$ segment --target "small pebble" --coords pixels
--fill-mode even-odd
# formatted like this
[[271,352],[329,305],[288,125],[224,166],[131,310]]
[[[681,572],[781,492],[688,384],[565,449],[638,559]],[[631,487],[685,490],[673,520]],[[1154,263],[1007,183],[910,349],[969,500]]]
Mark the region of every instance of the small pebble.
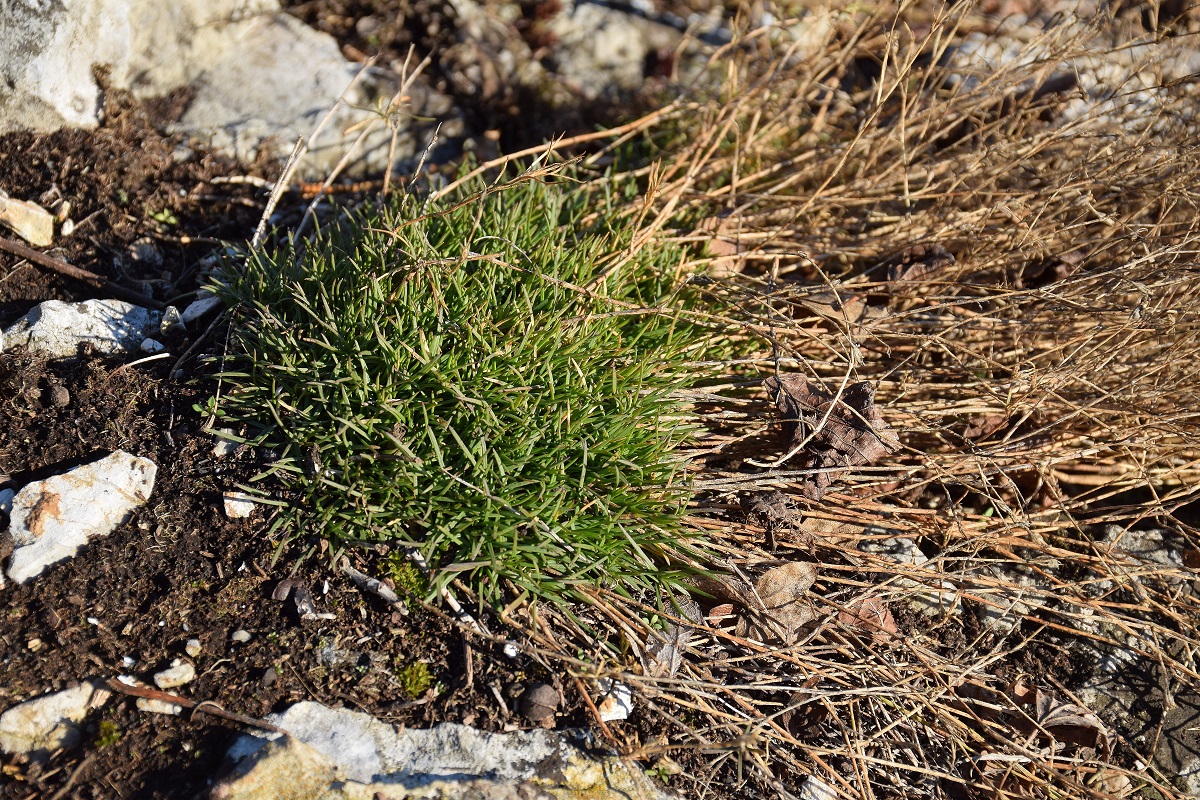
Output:
[[520,697],[518,701],[518,711],[530,721],[538,723],[553,718],[561,699],[558,691],[548,684],[539,682],[531,685]]
[[122,659],[122,663],[125,669],[132,669],[136,664],[138,660],[133,657],[128,655],[124,655]]
[[69,391],[63,385],[54,385],[49,390],[49,399],[51,404],[56,407],[60,408],[68,406],[71,400]]
[[172,715],[177,715],[182,712],[183,707],[177,704],[157,699],[141,698],[137,698],[136,705],[140,710],[153,713]]
[[38,652],[42,647],[43,643],[40,638],[32,638],[27,642],[27,646],[30,651],[34,653]]
[[278,677],[276,670],[273,668],[267,668],[264,672],[261,678],[261,685],[264,687],[270,687],[275,683]]
[[196,674],[194,666],[190,662],[175,659],[170,667],[157,673],[153,677],[154,683],[161,689],[167,689],[179,687],[193,680]]
[[596,703],[601,720],[606,722],[624,720],[628,718],[633,709],[632,692],[628,686],[608,678],[601,678],[597,682],[601,695],[600,701]]
[[243,629],[239,629],[231,635],[231,641],[238,643],[248,643],[251,639],[251,634],[247,631]]
[[202,647],[199,639],[189,639],[185,645],[185,651],[189,657],[196,658],[202,652]]
[[516,658],[519,654],[519,649],[513,642],[506,642],[503,648],[503,652],[506,657],[510,659]]

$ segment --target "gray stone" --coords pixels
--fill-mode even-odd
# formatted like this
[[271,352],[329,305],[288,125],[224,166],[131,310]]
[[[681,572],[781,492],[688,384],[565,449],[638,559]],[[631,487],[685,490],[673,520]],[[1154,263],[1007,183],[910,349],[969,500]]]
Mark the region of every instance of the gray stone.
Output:
[[[5,3],[0,8],[0,133],[21,129],[52,131],[63,127],[92,128],[98,126],[103,96],[94,69],[106,68],[111,87],[131,89],[137,97],[160,96],[188,85],[195,95],[176,130],[248,160],[262,151],[284,158],[300,135],[307,138],[361,68],[343,59],[334,40],[281,11],[278,0],[186,0],[169,4],[147,0],[62,0],[58,2]],[[326,175],[358,134],[343,132],[356,123],[372,118],[372,106],[393,96],[399,82],[383,70],[375,70],[361,78],[311,146],[312,157],[302,163],[302,175]],[[407,93],[412,99],[406,110],[420,116],[440,116],[450,111],[450,102],[418,81]],[[390,133],[382,123],[359,151],[358,162],[363,169],[379,169],[386,163]],[[425,145],[405,129],[401,117],[400,156],[412,155]]]
[[671,46],[672,35],[664,28],[661,32],[660,41],[652,42],[653,28],[619,10],[590,3],[567,3],[562,11],[551,20],[549,28],[556,38],[557,74],[588,99],[595,99],[613,88],[630,89],[641,85],[644,78],[644,65],[648,54],[657,47]]
[[25,754],[36,760],[44,760],[57,750],[70,748],[79,744],[82,738],[80,726],[90,711],[103,705],[112,694],[98,681],[89,681],[72,688],[39,697],[11,707],[0,716],[0,750],[9,754]]
[[14,546],[7,573],[16,582],[23,583],[40,574],[47,566],[72,557],[93,537],[106,535],[128,519],[133,510],[148,501],[153,489],[157,467],[152,461],[118,451],[98,461],[77,467],[65,473],[27,484],[15,495],[10,519],[10,532]]
[[1006,562],[983,566],[982,572],[992,579],[972,587],[972,592],[987,600],[978,604],[977,611],[978,619],[984,628],[997,635],[1006,635],[1018,628],[1022,620],[1043,605],[1043,599],[1051,589],[1035,572],[1022,565]]
[[1137,529],[1126,529],[1118,525],[1107,525],[1104,529],[1104,536],[1102,542],[1122,552],[1133,560],[1149,565],[1155,565],[1172,569],[1183,569],[1184,565],[1179,544],[1167,531],[1160,529],[1141,530]]
[[220,298],[214,295],[209,294],[205,294],[188,305],[179,316],[179,321],[185,325],[199,319],[208,313],[208,312],[221,306],[222,302]]
[[518,788],[524,796],[611,800],[638,796],[660,800],[667,796],[616,757],[598,757],[582,750],[562,733],[544,730],[492,734],[449,722],[426,730],[398,729],[359,712],[331,709],[315,702],[301,702],[281,713],[270,715],[267,720],[289,732],[287,737],[264,733],[240,737],[229,750],[228,758],[237,764],[231,776],[214,788],[212,797],[225,799],[273,796],[273,787],[304,783],[304,796],[337,797],[420,797],[457,798],[468,796],[515,799]]
[[[902,537],[890,537],[881,539],[865,539],[858,545],[861,551],[884,557],[908,568],[904,570],[905,574],[917,572],[928,572],[928,577],[921,580],[900,576],[892,583],[903,591],[901,598],[912,610],[930,617],[942,616],[949,613],[956,613],[961,610],[961,605],[956,602],[957,590],[954,584],[938,577],[936,570],[929,566],[929,559],[922,553],[913,539]],[[868,528],[867,533],[885,532],[886,528],[875,530]]]
[[150,334],[157,332],[162,314],[120,300],[104,299],[74,303],[52,300],[41,303],[7,329],[0,343],[3,347],[24,346],[31,350],[57,358],[75,356],[81,344],[87,343],[101,352],[111,354],[136,351]]
[[[1200,693],[1184,684],[1162,679],[1160,673],[1162,666],[1155,660],[1142,658],[1131,650],[1103,645],[1091,640],[1081,651],[1081,657],[1095,659],[1095,675],[1076,693],[1081,702],[1108,723],[1138,751],[1149,753],[1151,762],[1163,775],[1175,777],[1175,785],[1187,795],[1200,797]],[[1102,632],[1120,639],[1123,633],[1115,626],[1105,625]],[[1170,701],[1164,696],[1162,687],[1168,683],[1174,684]]]

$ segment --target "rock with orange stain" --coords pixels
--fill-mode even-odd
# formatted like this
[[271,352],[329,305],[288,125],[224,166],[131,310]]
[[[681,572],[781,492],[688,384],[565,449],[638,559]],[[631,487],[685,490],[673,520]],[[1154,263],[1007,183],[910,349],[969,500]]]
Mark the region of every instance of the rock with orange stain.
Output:
[[133,511],[147,501],[152,491],[157,467],[152,461],[118,450],[103,459],[24,486],[12,499],[10,528],[14,548],[6,571],[12,580],[23,583],[40,574],[47,566],[72,557],[93,537],[105,535],[129,519]]

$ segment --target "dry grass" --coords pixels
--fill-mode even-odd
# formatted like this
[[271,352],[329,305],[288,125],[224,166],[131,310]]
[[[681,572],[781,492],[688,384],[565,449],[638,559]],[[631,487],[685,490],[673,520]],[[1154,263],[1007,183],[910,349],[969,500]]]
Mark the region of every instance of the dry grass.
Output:
[[[1193,568],[1135,556],[1120,547],[1122,530],[1161,529],[1187,561],[1200,553],[1195,523],[1200,480],[1200,416],[1193,401],[1200,382],[1200,266],[1196,226],[1200,161],[1192,86],[1155,63],[1180,45],[1118,20],[1050,26],[1005,66],[972,72],[952,50],[974,32],[994,33],[994,23],[970,5],[947,9],[906,5],[831,16],[825,43],[799,55],[763,31],[751,32],[713,60],[723,72],[720,90],[682,100],[622,133],[662,146],[665,159],[644,171],[643,234],[710,244],[680,270],[714,277],[713,292],[736,304],[731,323],[762,344],[756,356],[725,364],[729,380],[690,395],[709,432],[694,455],[696,498],[690,523],[726,556],[726,568],[752,575],[774,559],[815,561],[821,572],[808,596],[819,617],[788,645],[763,641],[686,613],[681,598],[643,607],[600,591],[577,617],[516,604],[505,614],[545,655],[586,680],[598,664],[639,689],[642,731],[612,726],[605,731],[626,752],[670,773],[675,760],[688,765],[670,784],[689,796],[797,797],[810,774],[848,797],[1031,797],[1178,796],[1151,753],[1162,728],[1137,741],[1062,743],[1065,732],[1088,739],[1088,721],[1056,727],[1047,716],[1078,702],[1071,692],[1107,651],[1135,653],[1169,710],[1175,692],[1196,692],[1199,601],[1192,590]],[[893,458],[841,475],[820,502],[809,500],[777,434],[778,414],[758,382],[776,371],[807,374],[834,393],[866,380],[903,447]],[[920,280],[888,281],[888,257],[918,242],[941,244],[956,257]],[[897,637],[839,621],[839,609],[873,596],[884,600],[901,621]],[[790,494],[795,514],[767,524],[740,511],[745,496],[771,490]],[[655,631],[672,619],[686,632],[677,671],[654,664]],[[916,543],[931,560],[919,568],[870,553],[869,542],[892,538]],[[1092,94],[1065,84],[1071,65],[1109,81]],[[934,607],[930,617],[905,609],[921,596]],[[1054,698],[1037,706],[1027,693],[1035,686]]]

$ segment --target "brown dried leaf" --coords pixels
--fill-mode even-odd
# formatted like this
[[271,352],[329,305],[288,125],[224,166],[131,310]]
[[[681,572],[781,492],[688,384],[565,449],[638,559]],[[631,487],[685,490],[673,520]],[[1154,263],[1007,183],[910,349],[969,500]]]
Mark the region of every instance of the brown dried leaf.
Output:
[[882,308],[869,305],[867,295],[842,292],[825,291],[803,297],[799,302],[808,309],[821,316],[853,327],[856,331],[860,326],[888,316],[888,312]]
[[716,256],[734,256],[744,252],[745,248],[741,245],[718,238],[714,238],[707,241],[709,252]]
[[745,502],[746,512],[756,518],[767,531],[767,546],[772,548],[781,540],[786,541],[788,545],[810,551],[816,544],[815,537],[802,527],[803,519],[801,512],[790,496],[778,491],[752,494]]
[[734,604],[730,603],[722,603],[711,608],[706,618],[709,623],[714,625],[718,625],[724,622],[734,614],[735,608]]
[[896,253],[883,262],[887,270],[888,281],[924,281],[934,278],[956,262],[955,257],[941,244],[934,242],[924,242],[911,245]]
[[889,455],[900,447],[898,436],[883,419],[874,402],[874,389],[868,382],[860,382],[847,386],[841,398],[829,412],[835,397],[811,385],[802,374],[771,376],[763,383],[783,418],[783,428],[790,450],[799,447],[816,428],[815,435],[803,446],[801,465],[804,469],[822,470],[802,480],[801,491],[808,499],[819,500],[834,479],[847,468],[871,464]]
[[[689,645],[691,631],[671,621],[666,631],[650,631],[646,644],[647,651],[642,663],[646,674],[652,677],[674,677],[681,665],[683,652]],[[699,605],[688,596],[681,599],[676,598],[675,603],[677,607],[670,610],[693,623],[701,623],[702,617]]]
[[891,641],[898,633],[898,629],[887,605],[880,597],[863,595],[851,600],[840,609],[837,619],[841,624],[871,633],[874,641],[881,643]]
[[805,627],[815,620],[817,615],[813,606],[806,596],[816,579],[817,571],[816,565],[806,562],[789,562],[769,570],[758,579],[755,586],[755,600],[738,624],[738,634],[744,636],[749,635],[764,641],[780,638],[787,644],[793,642]]
[[986,415],[977,415],[970,418],[963,434],[966,439],[973,441],[979,441],[984,439],[1004,427],[1007,422],[1007,416],[1003,414],[990,414]]
[[1010,693],[1014,701],[1027,709],[1027,716],[1014,720],[1015,724],[1032,732],[1036,730],[1048,734],[1056,740],[1095,750],[1101,759],[1107,760],[1111,753],[1111,734],[1099,717],[1089,710],[1075,704],[1059,700],[1051,694],[1040,689],[1027,687],[1021,684],[1015,684]]

